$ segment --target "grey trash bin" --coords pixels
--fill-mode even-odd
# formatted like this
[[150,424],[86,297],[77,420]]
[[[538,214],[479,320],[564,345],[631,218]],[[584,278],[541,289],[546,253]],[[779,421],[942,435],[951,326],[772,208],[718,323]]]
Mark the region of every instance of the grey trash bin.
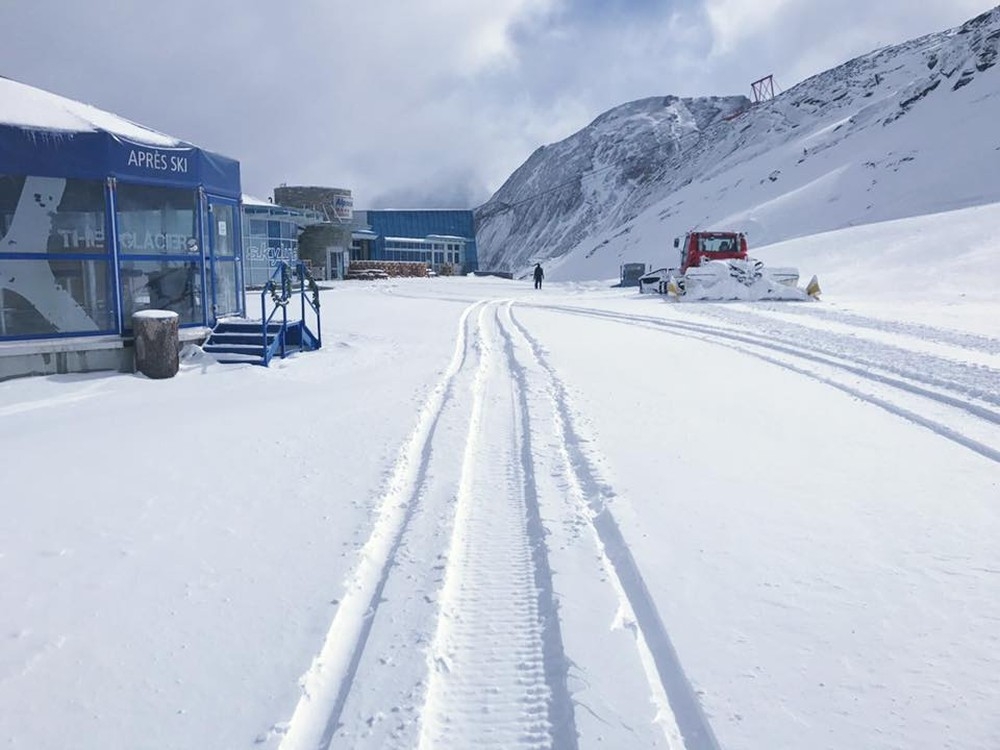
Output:
[[135,370],[152,379],[172,378],[179,371],[179,313],[167,310],[147,309],[132,314],[132,324],[135,341]]

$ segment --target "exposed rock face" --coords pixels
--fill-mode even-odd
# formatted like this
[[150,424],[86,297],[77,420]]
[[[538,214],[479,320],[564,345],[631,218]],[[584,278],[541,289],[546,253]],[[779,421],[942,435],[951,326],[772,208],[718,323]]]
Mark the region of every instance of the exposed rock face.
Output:
[[750,106],[750,101],[743,96],[684,99],[668,96],[644,99],[619,106],[597,117],[589,126],[559,143],[539,148],[476,213],[480,267],[493,270],[514,270],[532,265],[536,260],[562,255],[599,229],[613,226],[635,215],[638,208],[644,207],[683,150],[699,139],[703,131],[722,119],[736,115]]

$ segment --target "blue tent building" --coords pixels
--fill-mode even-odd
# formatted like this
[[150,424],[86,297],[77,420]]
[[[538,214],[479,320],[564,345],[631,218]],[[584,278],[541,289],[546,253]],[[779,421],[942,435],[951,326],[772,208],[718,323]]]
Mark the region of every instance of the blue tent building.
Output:
[[60,369],[103,369],[107,364],[81,368],[69,361],[76,350],[118,350],[129,333],[132,312],[148,308],[176,310],[184,327],[203,329],[222,317],[244,313],[239,200],[241,195],[239,163],[95,108],[0,77],[0,378],[40,371],[38,361],[25,373],[2,361],[10,353],[32,354],[31,342],[66,340]]

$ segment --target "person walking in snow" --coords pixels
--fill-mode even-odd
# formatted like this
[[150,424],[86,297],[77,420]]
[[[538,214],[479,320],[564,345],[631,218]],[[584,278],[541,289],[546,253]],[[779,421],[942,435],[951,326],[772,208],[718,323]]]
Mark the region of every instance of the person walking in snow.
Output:
[[534,278],[534,285],[535,289],[541,289],[542,281],[544,277],[544,272],[540,264],[541,263],[536,263],[533,274]]

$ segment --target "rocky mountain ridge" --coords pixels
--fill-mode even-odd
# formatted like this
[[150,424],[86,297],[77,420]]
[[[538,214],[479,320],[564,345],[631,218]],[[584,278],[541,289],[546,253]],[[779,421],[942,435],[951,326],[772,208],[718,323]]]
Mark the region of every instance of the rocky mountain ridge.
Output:
[[622,260],[667,261],[669,239],[691,227],[726,226],[748,231],[754,246],[851,225],[1000,201],[1000,181],[982,176],[1000,167],[1000,83],[995,66],[1000,45],[1000,6],[956,28],[874,51],[810,78],[765,103],[753,104],[745,97],[649,98],[615,107],[566,140],[538,149],[476,213],[480,266],[520,272],[539,259],[557,271],[555,278],[599,278],[615,275]]

